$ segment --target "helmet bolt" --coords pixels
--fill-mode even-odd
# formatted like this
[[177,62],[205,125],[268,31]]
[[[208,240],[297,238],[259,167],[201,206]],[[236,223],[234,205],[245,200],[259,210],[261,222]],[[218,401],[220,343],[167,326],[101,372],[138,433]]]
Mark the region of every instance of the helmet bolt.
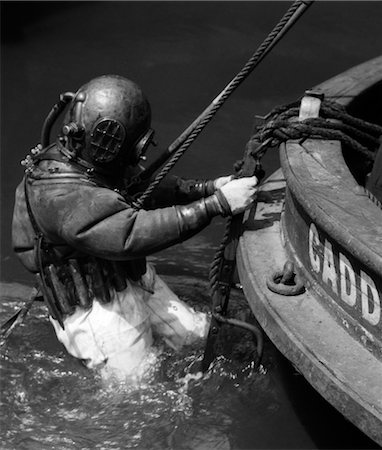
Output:
[[74,122],[70,122],[70,123],[63,126],[62,131],[64,135],[69,136],[78,135],[80,131],[79,125]]

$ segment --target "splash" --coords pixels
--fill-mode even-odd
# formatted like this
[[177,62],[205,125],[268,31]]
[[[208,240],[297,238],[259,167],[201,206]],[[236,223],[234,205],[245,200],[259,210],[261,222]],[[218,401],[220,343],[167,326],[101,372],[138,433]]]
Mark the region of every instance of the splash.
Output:
[[[47,319],[43,305],[36,305],[28,320],[10,337],[0,356],[0,374],[2,382],[1,411],[0,421],[3,433],[3,444],[5,448],[30,449],[93,449],[146,448],[202,449],[204,444],[216,448],[227,449],[235,439],[234,427],[238,396],[247,395],[250,384],[257,387],[262,375],[255,371],[248,361],[244,362],[220,356],[212,363],[209,370],[204,374],[199,370],[204,348],[196,346],[177,353],[159,343],[148,356],[145,365],[144,376],[133,380],[104,379],[100,374],[88,370],[76,360],[68,355],[55,338],[54,333]],[[203,295],[204,287],[191,300],[193,306],[206,309],[207,299]],[[17,308],[15,301],[2,303],[3,316],[8,316]],[[240,392],[246,384],[245,394]],[[181,294],[187,288],[183,284]],[[236,336],[236,341],[240,343],[240,337]]]

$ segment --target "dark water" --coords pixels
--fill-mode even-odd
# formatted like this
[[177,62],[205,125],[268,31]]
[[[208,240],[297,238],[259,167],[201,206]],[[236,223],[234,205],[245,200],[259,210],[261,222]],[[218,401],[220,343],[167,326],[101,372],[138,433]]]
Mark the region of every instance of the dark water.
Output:
[[[288,2],[2,2],[1,105],[1,281],[31,282],[30,278],[13,256],[10,245],[10,231],[14,189],[22,175],[20,160],[39,140],[42,122],[61,91],[75,90],[90,78],[104,73],[118,73],[139,82],[151,101],[159,145],[168,145],[210,102],[241,67],[288,7]],[[88,372],[67,356],[56,342],[42,309],[36,308],[23,329],[15,333],[1,361],[2,416],[1,427],[4,449],[77,448],[212,448],[213,443],[224,448],[229,440],[233,448],[364,448],[374,446],[314,393],[301,377],[297,375],[268,342],[262,373],[251,373],[245,362],[218,361],[213,372],[206,379],[187,382],[183,376],[189,365],[200,356],[200,348],[176,358],[164,351],[158,369],[140,390],[130,390],[123,386],[105,387],[95,375]],[[352,66],[381,53],[382,41],[381,20],[382,2],[317,2],[292,31],[231,98],[177,166],[176,174],[207,178],[230,172],[233,163],[240,157],[251,130],[254,115],[267,113],[272,107],[295,99],[306,89]],[[169,276],[170,283],[182,297],[204,307],[207,301],[205,281],[209,262],[220,239],[223,222],[219,220],[193,240],[161,253],[154,258],[160,272]],[[265,167],[268,174],[278,166],[278,154],[267,156]],[[2,304],[2,317],[7,317],[17,306],[13,300]],[[238,347],[248,340],[238,336]]]
[[[223,329],[221,341],[227,352],[216,360],[204,378],[192,378],[194,364],[202,359],[201,348],[188,349],[178,356],[160,346],[155,351],[160,352],[159,361],[138,388],[121,384],[105,385],[99,378],[66,353],[56,340],[52,329],[46,318],[45,307],[37,305],[28,321],[12,334],[6,347],[2,349],[0,362],[2,394],[0,420],[2,436],[2,449],[122,449],[126,448],[202,450],[206,449],[321,448],[374,448],[373,444],[322,400],[286,362],[269,342],[265,342],[265,355],[260,369],[255,371],[251,363],[254,347],[249,336],[234,330]],[[178,295],[200,309],[209,308],[205,281],[191,277],[165,277]],[[231,301],[232,314],[245,313],[246,305],[240,293],[233,291]],[[16,310],[17,303],[12,299],[5,298],[1,308],[3,314],[8,317]]]

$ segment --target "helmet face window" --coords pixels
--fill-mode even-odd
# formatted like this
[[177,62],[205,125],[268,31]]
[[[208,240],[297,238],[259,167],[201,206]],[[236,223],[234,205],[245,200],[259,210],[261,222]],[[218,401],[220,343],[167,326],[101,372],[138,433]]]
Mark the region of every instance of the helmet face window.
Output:
[[100,163],[107,163],[113,161],[117,156],[123,144],[125,137],[125,130],[122,124],[116,120],[108,119],[102,119],[96,123],[92,131],[91,136],[89,153],[94,161]]

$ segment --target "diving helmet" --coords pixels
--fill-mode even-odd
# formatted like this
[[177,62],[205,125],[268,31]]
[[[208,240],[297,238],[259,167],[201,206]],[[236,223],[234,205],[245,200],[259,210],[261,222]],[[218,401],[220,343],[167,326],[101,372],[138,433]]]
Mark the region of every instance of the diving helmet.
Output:
[[150,127],[151,121],[151,111],[150,104],[137,84],[123,77],[115,75],[105,75],[93,79],[79,89],[73,97],[63,123],[62,132],[63,136],[61,140],[65,142],[65,149],[78,161],[97,169],[108,171],[128,165],[136,165],[142,157],[153,138],[154,132]]

